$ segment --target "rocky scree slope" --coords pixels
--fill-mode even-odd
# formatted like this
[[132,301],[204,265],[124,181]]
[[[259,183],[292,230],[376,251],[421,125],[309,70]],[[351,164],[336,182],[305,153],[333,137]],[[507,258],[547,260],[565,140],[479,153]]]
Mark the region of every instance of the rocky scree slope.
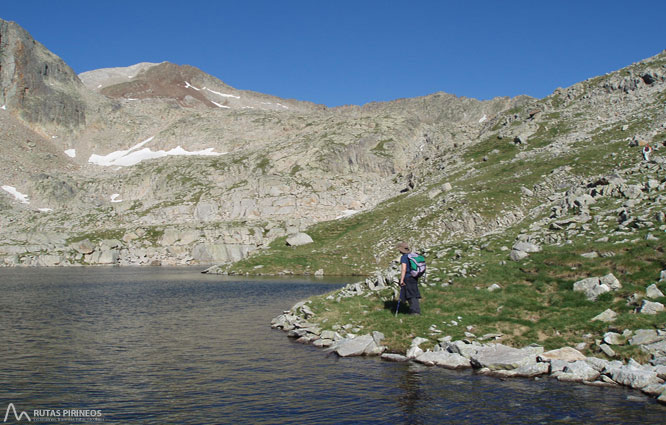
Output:
[[0,208],[0,264],[12,266],[102,264],[187,264],[237,261],[279,237],[300,231],[315,223],[369,210],[405,187],[417,157],[453,150],[455,145],[475,139],[487,120],[502,111],[526,103],[529,98],[501,98],[483,102],[443,94],[356,107],[333,108],[236,89],[193,67],[164,63],[91,71],[78,75],[16,24],[0,20],[0,50],[2,59],[0,119],[9,131],[0,142],[7,159],[0,166]]

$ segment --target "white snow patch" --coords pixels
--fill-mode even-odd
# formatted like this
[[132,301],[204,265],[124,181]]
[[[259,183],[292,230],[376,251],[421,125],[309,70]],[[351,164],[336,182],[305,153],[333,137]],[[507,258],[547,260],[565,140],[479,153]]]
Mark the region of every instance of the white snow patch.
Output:
[[99,88],[103,87],[102,86],[102,84],[100,84],[96,87]]
[[344,210],[340,216],[336,217],[336,219],[340,219],[343,218],[348,217],[357,213],[361,211],[355,210]]
[[128,79],[131,79],[135,76],[128,76]]
[[223,105],[222,105],[216,102],[212,101],[211,102],[220,108],[224,108],[228,109],[231,107]]
[[159,158],[167,156],[215,156],[227,154],[227,152],[220,153],[214,152],[214,148],[208,148],[203,150],[190,152],[179,146],[167,151],[162,150],[154,151],[148,148],[140,149],[147,143],[151,141],[153,137],[142,142],[127,150],[116,151],[106,155],[100,155],[92,154],[87,162],[103,166],[130,166],[135,165],[145,160]]
[[2,105],[4,106],[0,107],[0,109],[5,110],[6,110],[6,105]]
[[50,208],[39,208],[38,211],[46,213],[48,212],[52,212],[54,210]]
[[255,109],[254,107],[250,106],[243,106],[242,109]]
[[69,149],[64,151],[64,153],[68,156],[72,158],[75,158],[76,156],[76,150],[74,149]]
[[27,195],[21,193],[14,187],[6,185],[5,185],[1,187],[1,188],[12,195],[13,195],[16,200],[20,202],[25,204],[29,204],[28,197]]
[[200,91],[200,89],[196,87],[191,85],[189,82],[185,81],[186,86],[184,87],[188,88],[192,88],[196,90],[196,91]]
[[218,95],[222,97],[226,97],[240,99],[240,96],[239,96],[228,94],[218,92],[204,87],[204,89],[210,92]]
[[289,109],[288,107],[279,103],[276,103],[277,105],[283,108],[288,109]]
[[59,136],[54,136],[56,135],[50,137],[53,139],[59,138],[57,137]]
[[121,195],[117,193],[110,195],[111,202],[114,203],[122,202],[124,200],[120,199],[116,199]]
[[487,116],[484,114],[482,118],[479,121],[479,123],[482,123],[487,120]]

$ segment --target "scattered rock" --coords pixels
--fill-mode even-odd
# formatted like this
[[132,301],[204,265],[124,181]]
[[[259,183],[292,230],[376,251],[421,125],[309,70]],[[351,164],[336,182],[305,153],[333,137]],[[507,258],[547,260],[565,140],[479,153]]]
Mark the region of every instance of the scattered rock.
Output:
[[440,351],[434,352],[428,351],[415,358],[417,362],[428,365],[433,366],[433,365],[443,367],[450,369],[470,368],[471,364],[469,360],[459,354],[446,351]]
[[295,233],[297,234],[290,235],[286,240],[286,244],[289,246],[300,246],[305,245],[311,243],[313,243],[313,240],[310,236],[305,233]]
[[603,353],[609,357],[615,357],[616,353],[614,351],[609,345],[605,344],[601,344],[599,347],[599,348]]
[[570,362],[585,360],[586,357],[579,351],[573,348],[569,347],[565,347],[558,349],[549,351],[543,353],[538,356],[541,361],[560,360]]
[[599,277],[591,277],[584,279],[580,280],[574,283],[573,288],[574,292],[583,292],[588,300],[595,301],[598,296],[604,293],[612,291],[608,285],[601,283]]
[[510,256],[511,260],[515,261],[519,261],[524,259],[528,257],[529,255],[527,252],[516,250],[515,249],[511,251]]
[[363,335],[353,338],[345,338],[339,341],[332,347],[333,351],[341,357],[358,356],[363,355],[370,344],[374,344],[374,338],[370,335]]
[[606,344],[613,345],[623,345],[626,343],[626,339],[621,334],[614,332],[608,332],[603,335],[603,340]]
[[610,309],[608,309],[591,319],[591,321],[601,321],[607,323],[614,322],[617,318],[618,314]]
[[389,353],[384,353],[381,355],[381,359],[384,360],[398,362],[405,362],[409,360],[409,358],[405,356],[399,354]]
[[646,295],[647,297],[652,299],[657,298],[664,297],[664,295],[659,289],[656,284],[652,284],[646,288]]
[[528,364],[536,363],[536,357],[537,353],[533,350],[528,348],[518,349],[500,344],[493,344],[480,347],[470,359],[472,365],[476,368],[487,368],[491,370],[503,369],[508,370],[515,369],[521,366]]
[[562,372],[557,372],[552,375],[561,381],[574,382],[588,382],[593,381],[600,376],[600,372],[595,369],[585,360],[580,360],[567,364],[564,368]]
[[665,310],[665,308],[663,304],[658,302],[654,302],[646,300],[643,300],[643,302],[639,310],[639,313],[644,314],[648,314],[653,315]]

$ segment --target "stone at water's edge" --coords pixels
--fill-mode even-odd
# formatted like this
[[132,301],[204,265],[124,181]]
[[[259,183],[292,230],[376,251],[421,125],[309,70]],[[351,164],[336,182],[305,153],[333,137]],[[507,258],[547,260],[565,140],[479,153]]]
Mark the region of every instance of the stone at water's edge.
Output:
[[369,344],[374,344],[374,338],[370,335],[363,335],[353,338],[346,338],[341,340],[334,345],[333,349],[339,356],[343,357],[356,356],[360,356],[364,354],[366,349],[371,345]]
[[600,376],[600,372],[594,368],[586,361],[576,361],[566,365],[562,372],[557,372],[553,374],[559,381],[582,382],[588,382],[593,381]]
[[543,353],[538,356],[542,361],[549,360],[561,360],[569,362],[572,362],[581,360],[585,360],[586,357],[579,351],[573,348],[569,347],[564,347],[559,349],[549,351]]
[[399,362],[405,362],[409,360],[407,357],[399,354],[389,353],[385,353],[381,355],[381,359],[383,360]]
[[487,368],[491,370],[503,369],[508,370],[514,369],[527,364],[536,363],[537,350],[528,348],[518,349],[500,344],[485,346],[480,347],[470,360],[472,365],[477,368]]
[[471,364],[469,360],[459,354],[445,351],[434,352],[428,351],[415,358],[415,361],[424,364],[431,366],[435,365],[438,366],[450,369],[471,368]]

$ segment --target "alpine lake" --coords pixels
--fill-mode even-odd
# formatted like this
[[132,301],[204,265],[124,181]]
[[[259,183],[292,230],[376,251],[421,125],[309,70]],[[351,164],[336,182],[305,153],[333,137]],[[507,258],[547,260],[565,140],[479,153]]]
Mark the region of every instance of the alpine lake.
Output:
[[126,424],[406,424],[637,424],[666,423],[666,407],[636,391],[623,388],[605,388],[558,382],[552,379],[499,379],[464,371],[455,371],[409,363],[391,363],[375,357],[341,358],[324,350],[294,342],[281,331],[270,329],[270,320],[300,300],[336,289],[355,280],[351,278],[244,278],[200,274],[201,268],[8,268],[0,269],[0,334],[2,341],[0,348],[0,413],[7,423],[28,423],[27,415],[32,422],[60,422]]

